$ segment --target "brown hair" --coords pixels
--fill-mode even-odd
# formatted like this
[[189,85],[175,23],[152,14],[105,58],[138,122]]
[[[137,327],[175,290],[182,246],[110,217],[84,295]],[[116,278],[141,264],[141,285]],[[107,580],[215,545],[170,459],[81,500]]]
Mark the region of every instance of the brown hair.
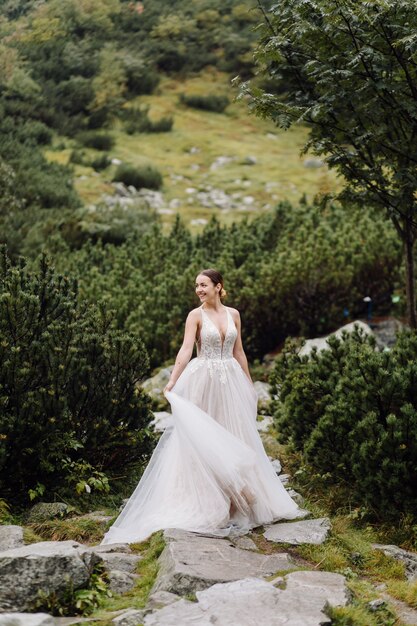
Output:
[[220,272],[212,268],[208,268],[203,270],[199,272],[199,275],[204,275],[208,277],[212,281],[214,285],[220,284],[221,286],[220,293],[219,291],[220,298],[225,298],[227,294],[224,288],[224,281],[223,277]]

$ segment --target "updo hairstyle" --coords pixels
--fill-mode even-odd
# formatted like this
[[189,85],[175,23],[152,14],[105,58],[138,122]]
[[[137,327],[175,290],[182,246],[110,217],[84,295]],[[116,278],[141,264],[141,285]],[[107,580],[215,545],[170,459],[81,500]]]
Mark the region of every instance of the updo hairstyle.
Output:
[[198,273],[201,275],[205,275],[212,281],[215,286],[219,284],[222,286],[219,293],[221,299],[223,299],[227,296],[227,292],[224,288],[224,281],[223,277],[220,272],[214,269],[210,268],[209,269],[205,269]]

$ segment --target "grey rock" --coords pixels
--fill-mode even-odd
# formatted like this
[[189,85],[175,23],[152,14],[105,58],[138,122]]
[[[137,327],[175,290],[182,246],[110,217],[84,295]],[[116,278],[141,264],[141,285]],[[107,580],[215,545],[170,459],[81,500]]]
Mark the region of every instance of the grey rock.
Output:
[[272,425],[273,424],[273,420],[272,416],[262,416],[261,420],[257,421],[256,425],[259,432],[267,432]]
[[173,426],[173,421],[172,414],[167,411],[158,411],[153,413],[155,418],[151,421],[151,425],[153,426],[155,431],[161,432]]
[[134,587],[139,576],[135,574],[126,572],[125,571],[112,570],[108,572],[109,584],[110,589],[113,593],[117,594],[121,594],[125,593],[129,591]]
[[289,474],[280,474],[279,477],[283,485],[287,485],[291,478]]
[[320,519],[307,520],[285,523],[279,523],[267,527],[263,535],[267,540],[278,543],[284,543],[294,545],[305,544],[322,544],[327,538],[331,529],[330,519],[326,518],[318,518]]
[[23,537],[23,528],[19,526],[15,525],[2,525],[0,528],[0,551],[17,548],[24,545]]
[[368,608],[373,612],[375,612],[386,606],[386,602],[384,600],[379,598],[371,601],[367,603]]
[[412,581],[417,580],[417,553],[416,553],[402,549],[397,546],[393,545],[373,544],[374,548],[383,552],[384,554],[404,563],[405,565],[405,572],[408,580]]
[[255,381],[254,386],[258,396],[258,407],[261,409],[267,409],[269,406],[271,400],[271,396],[268,383],[260,381]]
[[69,508],[67,504],[59,502],[46,503],[44,502],[39,502],[30,509],[27,515],[26,519],[27,523],[41,523],[45,521],[51,520],[55,518],[61,518],[65,516]]
[[100,511],[95,511],[97,512],[93,512],[80,516],[73,519],[80,520],[90,520],[96,523],[104,528],[106,528],[108,524],[113,518],[114,516],[108,515],[104,512]]
[[83,545],[73,541],[55,542],[51,541],[37,543],[1,552],[0,557],[0,611],[27,611],[31,609],[39,591],[61,593],[71,584],[74,589],[84,588],[88,583],[93,566],[101,560],[100,556],[90,551]]
[[241,549],[248,550],[257,551],[258,549],[255,543],[250,537],[246,536],[242,536],[232,540],[232,542],[236,547]]
[[94,546],[89,548],[91,551],[101,555],[103,554],[114,553],[133,554],[129,544],[121,543],[117,544],[110,544],[100,545]]
[[277,459],[275,459],[271,461],[271,465],[273,466],[274,470],[277,475],[281,474],[282,468],[280,461]]
[[55,619],[50,615],[45,613],[4,613],[0,615],[0,626],[55,626]]
[[303,496],[299,493],[293,489],[287,487],[287,491],[290,496],[296,503],[299,507],[303,507],[305,503],[305,500]]
[[133,609],[129,609],[112,620],[112,624],[114,624],[117,626],[138,626],[143,623],[144,612],[139,610]]
[[257,158],[254,156],[249,155],[245,157],[241,162],[242,165],[247,165],[252,166],[256,164],[257,162]]
[[322,168],[325,164],[321,159],[315,158],[309,158],[304,160],[304,167],[311,169]]
[[264,555],[236,548],[229,540],[203,536],[188,532],[174,529],[164,531],[164,536],[167,544],[159,559],[160,567],[153,591],[162,590],[180,594],[191,593],[208,587],[219,582],[227,582],[250,576],[265,576],[270,575],[279,570],[290,570],[295,567],[288,554],[284,553],[272,555]]
[[209,169],[213,171],[222,167],[234,161],[234,157],[224,156],[220,156],[215,159],[215,160],[211,165]]
[[163,390],[168,382],[173,368],[173,365],[168,367],[163,368],[152,377],[144,381],[141,386],[152,398],[158,401],[166,402],[165,398],[163,395]]
[[259,578],[247,578],[224,584],[216,584],[206,590],[197,592],[197,603],[181,600],[162,609],[146,615],[144,619],[144,626],[186,626],[190,625],[207,626],[252,626],[260,624],[270,626],[320,626],[328,621],[323,612],[327,606],[345,606],[349,598],[344,577],[339,574],[323,572],[296,572],[285,577],[285,588],[281,589]]
[[113,552],[115,553],[99,553],[102,559],[107,570],[116,570],[131,573],[135,573],[138,562],[140,561],[142,557],[136,554],[129,554],[119,553]]
[[404,325],[398,320],[394,318],[384,320],[377,323],[372,323],[372,329],[376,338],[377,344],[381,349],[386,348],[391,348],[395,345],[397,337],[397,333],[403,329]]
[[152,610],[159,609],[163,607],[171,604],[180,600],[180,597],[176,594],[165,591],[157,591],[150,595],[146,606],[146,610]]
[[356,325],[368,335],[373,335],[373,332],[369,325],[359,320],[350,323],[345,325],[339,329],[335,332],[328,335],[320,338],[310,339],[306,341],[304,345],[299,351],[299,355],[301,356],[310,354],[314,347],[319,351],[321,351],[329,348],[327,340],[330,336],[335,336],[341,338],[344,332],[348,333],[352,333]]

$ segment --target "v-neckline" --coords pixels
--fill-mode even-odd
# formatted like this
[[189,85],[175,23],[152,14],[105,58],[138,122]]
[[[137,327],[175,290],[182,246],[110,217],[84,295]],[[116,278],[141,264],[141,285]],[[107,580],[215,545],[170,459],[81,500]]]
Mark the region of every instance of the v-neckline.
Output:
[[203,312],[208,318],[211,323],[217,331],[220,338],[221,344],[221,348],[223,349],[224,344],[229,328],[229,313],[227,307],[224,307],[226,311],[226,313],[227,323],[225,333],[223,338],[220,330],[205,310],[204,311],[203,305],[201,305],[201,309]]

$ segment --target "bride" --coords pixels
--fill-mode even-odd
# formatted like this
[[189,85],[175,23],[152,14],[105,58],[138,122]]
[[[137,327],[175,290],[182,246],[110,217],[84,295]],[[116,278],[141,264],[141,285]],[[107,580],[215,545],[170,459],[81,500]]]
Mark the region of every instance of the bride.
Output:
[[[212,268],[200,272],[196,279],[196,293],[202,304],[187,315],[183,344],[178,353],[172,373],[164,392],[171,405],[174,426],[164,432],[138,485],[120,515],[103,539],[103,543],[140,542],[159,529],[175,528],[221,536],[232,533],[243,533],[254,527],[280,519],[290,519],[297,516],[299,509],[290,497],[275,472],[266,454],[256,427],[257,407],[257,395],[251,379],[241,339],[240,312],[223,304],[221,299],[226,295],[221,274]],[[197,357],[191,359],[195,342],[197,347]]]

